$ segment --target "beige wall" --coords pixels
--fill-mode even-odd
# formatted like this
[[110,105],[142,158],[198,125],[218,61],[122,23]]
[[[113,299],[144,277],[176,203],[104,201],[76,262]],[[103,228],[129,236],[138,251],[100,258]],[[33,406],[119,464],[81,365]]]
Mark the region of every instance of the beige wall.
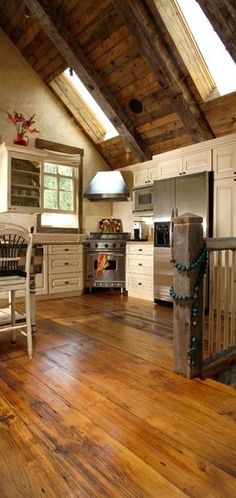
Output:
[[[35,113],[36,126],[40,131],[40,133],[29,135],[30,141],[28,146],[34,146],[36,137],[78,147],[84,149],[84,188],[97,170],[104,170],[110,168],[98,153],[84,134],[79,129],[71,118],[46,86],[1,29],[0,30],[0,48],[1,58],[0,81],[0,139],[7,144],[12,144],[15,137],[15,128],[9,121],[5,111],[11,112],[14,110],[21,113],[27,118]],[[111,215],[111,203],[92,203],[88,201],[84,203],[84,232],[96,231],[99,219]]]

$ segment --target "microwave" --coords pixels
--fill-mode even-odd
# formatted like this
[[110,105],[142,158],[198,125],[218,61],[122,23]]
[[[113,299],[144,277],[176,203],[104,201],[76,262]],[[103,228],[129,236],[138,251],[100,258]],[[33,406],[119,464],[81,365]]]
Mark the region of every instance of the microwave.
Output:
[[146,187],[133,188],[133,213],[152,213],[153,211],[153,186],[148,186]]

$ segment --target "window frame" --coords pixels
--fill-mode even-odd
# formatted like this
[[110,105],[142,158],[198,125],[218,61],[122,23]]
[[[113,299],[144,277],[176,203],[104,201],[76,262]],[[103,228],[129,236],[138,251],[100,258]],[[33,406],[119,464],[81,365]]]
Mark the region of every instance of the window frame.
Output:
[[[43,162],[42,183],[42,205],[43,213],[49,213],[74,214],[78,214],[78,172],[76,167],[68,161],[63,160],[63,164],[58,162],[52,162],[52,159],[48,159]],[[71,210],[55,209],[45,208],[44,201],[44,191],[48,189],[49,190],[56,190],[57,194],[58,206],[60,205],[60,191],[67,191],[59,188],[59,178],[68,178],[73,180],[73,186],[72,190],[73,194],[73,209]],[[50,173],[44,171],[45,163],[50,165],[61,166],[67,166],[71,168],[73,173],[71,177],[64,175]],[[54,177],[57,179],[57,189],[46,188],[44,183],[44,179],[46,175]]]
[[[66,227],[57,227],[46,225],[42,225],[41,220],[41,215],[45,212],[43,208],[41,213],[37,215],[37,231],[40,233],[83,233],[83,165],[84,149],[59,143],[49,141],[42,139],[36,138],[35,144],[36,148],[43,149],[48,154],[44,161],[51,163],[62,162],[66,165],[72,166],[76,169],[77,179],[77,185],[75,197],[78,221],[78,228]],[[41,176],[42,181],[41,186],[41,196],[43,196],[43,177]],[[55,214],[56,210],[49,211]],[[42,168],[41,175],[43,175],[43,163]],[[65,214],[69,214],[67,210]],[[43,204],[43,198],[42,200],[42,206]]]

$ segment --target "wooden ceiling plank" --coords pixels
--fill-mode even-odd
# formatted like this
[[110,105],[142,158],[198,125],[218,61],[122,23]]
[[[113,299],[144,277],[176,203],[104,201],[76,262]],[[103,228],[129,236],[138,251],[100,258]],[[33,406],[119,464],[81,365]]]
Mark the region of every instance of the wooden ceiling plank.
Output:
[[166,91],[172,102],[173,109],[180,117],[186,131],[191,137],[194,142],[200,142],[214,137],[211,129],[199,107],[195,102],[187,87],[181,79],[171,58],[155,27],[153,20],[145,6],[143,1],[139,0],[112,0],[117,10],[122,16],[128,28],[138,43],[140,51],[151,68],[160,84]]
[[33,40],[37,35],[41,29],[39,25],[35,22],[32,22],[28,29],[27,29],[18,41],[16,45],[19,50],[23,52],[26,48]]
[[125,139],[131,150],[143,161],[149,159],[150,155],[142,141],[128,121],[127,118],[109,90],[104,84],[102,78],[98,75],[78,44],[71,36],[69,32],[62,26],[60,26],[60,32],[56,26],[57,22],[56,19],[51,19],[41,6],[38,0],[25,0],[26,4],[41,26],[44,31],[61,54],[69,66],[73,68],[99,104],[102,108],[117,130]]

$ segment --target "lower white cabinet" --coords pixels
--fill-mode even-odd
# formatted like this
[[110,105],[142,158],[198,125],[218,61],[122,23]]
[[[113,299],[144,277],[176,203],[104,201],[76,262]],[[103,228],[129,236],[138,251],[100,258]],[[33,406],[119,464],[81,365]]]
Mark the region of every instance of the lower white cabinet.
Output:
[[79,244],[55,244],[51,245],[43,245],[43,268],[41,274],[36,274],[36,295],[49,298],[56,294],[60,294],[66,297],[67,293],[70,295],[78,295],[82,294],[83,288],[83,246]]
[[49,294],[70,292],[77,291],[81,291],[83,286],[83,250],[81,245],[66,245],[48,245],[48,288]]
[[127,243],[126,250],[126,287],[129,296],[147,300],[153,301],[153,243],[137,242],[131,242]]
[[48,249],[47,245],[43,245],[43,258],[42,273],[36,274],[35,278],[36,290],[36,295],[44,295],[48,293],[48,267],[47,263],[48,259],[47,260]]

